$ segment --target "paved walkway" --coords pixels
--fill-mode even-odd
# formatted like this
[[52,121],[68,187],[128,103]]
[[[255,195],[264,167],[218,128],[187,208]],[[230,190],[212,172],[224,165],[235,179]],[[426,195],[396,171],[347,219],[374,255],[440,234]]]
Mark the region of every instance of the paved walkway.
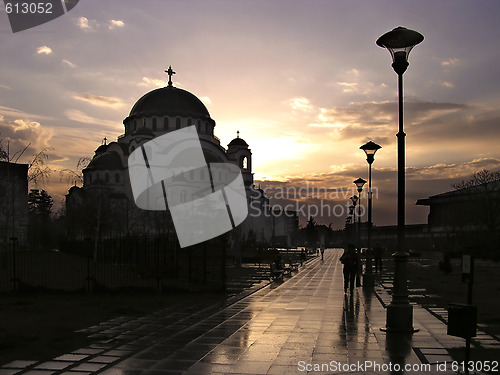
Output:
[[[414,335],[386,334],[379,329],[385,326],[385,312],[383,301],[389,298],[384,288],[376,288],[377,294],[358,288],[352,294],[344,295],[342,285],[342,268],[338,259],[341,253],[340,248],[325,251],[325,260],[315,259],[300,269],[299,273],[279,284],[272,283],[241,299],[211,306],[193,305],[181,311],[167,309],[140,319],[120,318],[92,327],[97,343],[44,363],[16,361],[0,369],[0,375],[43,375],[62,374],[81,375],[98,373],[103,375],[176,374],[255,374],[354,373],[451,373],[451,358],[445,348],[464,346],[464,340],[446,335],[446,324],[424,308],[414,307],[414,326],[421,330]],[[409,366],[405,371],[398,372],[398,366]]]

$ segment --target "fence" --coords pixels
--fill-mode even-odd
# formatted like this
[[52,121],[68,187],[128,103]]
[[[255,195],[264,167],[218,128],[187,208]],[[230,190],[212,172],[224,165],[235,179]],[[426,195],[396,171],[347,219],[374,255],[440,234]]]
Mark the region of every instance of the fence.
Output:
[[140,288],[160,291],[164,289],[195,289],[224,290],[225,248],[223,239],[215,239],[202,244],[182,249],[174,237],[129,237],[98,240],[89,239],[82,241],[64,241],[58,250],[42,251],[20,250],[14,240],[9,249],[0,253],[0,291],[35,289],[43,289],[73,291],[83,290],[90,291],[102,289],[109,290]]

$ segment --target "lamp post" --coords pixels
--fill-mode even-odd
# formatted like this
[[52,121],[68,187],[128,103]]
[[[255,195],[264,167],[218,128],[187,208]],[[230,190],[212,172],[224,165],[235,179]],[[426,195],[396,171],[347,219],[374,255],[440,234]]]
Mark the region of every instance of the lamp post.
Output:
[[408,300],[407,277],[406,272],[408,255],[405,251],[404,242],[405,232],[405,134],[403,128],[403,75],[409,65],[408,60],[408,56],[413,47],[423,41],[424,36],[416,31],[410,30],[400,26],[382,35],[376,42],[378,46],[388,49],[392,57],[393,61],[392,66],[398,77],[399,117],[399,132],[397,133],[398,155],[398,185],[397,228],[397,250],[393,255],[395,262],[392,301],[387,307],[386,324],[386,332],[414,332],[413,325],[413,310]]
[[354,195],[350,198],[353,208],[353,242],[355,243],[354,245],[356,246],[357,228],[356,227],[356,207],[358,200],[358,196]]
[[381,148],[381,146],[371,141],[370,141],[360,147],[365,153],[367,157],[367,161],[369,165],[368,190],[368,203],[367,236],[367,248],[366,265],[365,272],[363,276],[363,287],[370,287],[374,286],[374,279],[372,265],[372,249],[371,245],[372,219],[372,171],[371,167],[374,161],[374,156],[377,150]]
[[361,226],[360,228],[361,222],[361,193],[363,189],[363,187],[366,182],[367,181],[361,178],[359,178],[352,182],[356,185],[357,188],[359,200],[358,211],[358,220],[357,229],[358,227],[357,234],[358,234],[357,241],[361,248],[360,241],[361,237],[360,232]]
[[358,180],[353,181],[357,188],[359,200],[358,209],[358,217],[356,242],[358,246],[357,253],[359,262],[358,269],[356,273],[356,287],[361,286],[361,275],[362,271],[361,256],[361,242],[362,244],[361,237],[361,194],[363,187],[366,182],[367,181],[361,178],[356,179]]

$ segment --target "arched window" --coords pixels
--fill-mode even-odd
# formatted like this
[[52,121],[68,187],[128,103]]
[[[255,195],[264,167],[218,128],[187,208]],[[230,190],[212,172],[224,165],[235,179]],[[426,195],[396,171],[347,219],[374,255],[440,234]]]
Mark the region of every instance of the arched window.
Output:
[[165,117],[163,121],[163,126],[164,130],[167,130],[168,128],[169,121],[167,117]]
[[246,170],[247,168],[248,170],[248,160],[246,156],[242,158],[241,163],[241,168]]
[[180,120],[180,118],[177,118],[176,121],[176,129],[180,129],[181,125]]
[[104,179],[107,184],[109,181],[109,174],[107,173],[105,173],[105,178]]
[[152,131],[156,131],[157,129],[157,119],[155,118],[153,118],[152,123]]
[[135,131],[137,126],[137,120],[134,120],[133,125],[132,131]]

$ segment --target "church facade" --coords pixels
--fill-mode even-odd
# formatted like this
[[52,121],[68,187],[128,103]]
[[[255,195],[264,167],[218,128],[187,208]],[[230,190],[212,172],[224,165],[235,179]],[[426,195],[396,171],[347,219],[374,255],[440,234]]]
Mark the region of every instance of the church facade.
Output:
[[205,159],[207,163],[232,163],[240,168],[244,183],[249,209],[249,214],[246,220],[231,232],[231,241],[241,242],[251,238],[257,243],[272,242],[274,238],[286,238],[289,245],[292,228],[298,228],[298,221],[295,213],[286,212],[274,218],[269,205],[269,200],[261,189],[255,188],[252,169],[252,153],[250,147],[238,134],[224,149],[214,131],[216,125],[202,101],[188,91],[173,86],[171,78],[174,73],[169,67],[169,81],[167,86],[148,92],[135,103],[127,117],[123,120],[124,132],[117,140],[109,143],[105,140],[96,150],[91,160],[83,172],[83,187],[71,187],[66,197],[67,214],[73,224],[69,229],[73,236],[77,237],[97,235],[102,238],[137,234],[153,236],[173,232],[172,222],[168,212],[145,211],[135,207],[127,165],[128,156],[136,149],[148,141],[170,132],[192,126],[196,128]]

